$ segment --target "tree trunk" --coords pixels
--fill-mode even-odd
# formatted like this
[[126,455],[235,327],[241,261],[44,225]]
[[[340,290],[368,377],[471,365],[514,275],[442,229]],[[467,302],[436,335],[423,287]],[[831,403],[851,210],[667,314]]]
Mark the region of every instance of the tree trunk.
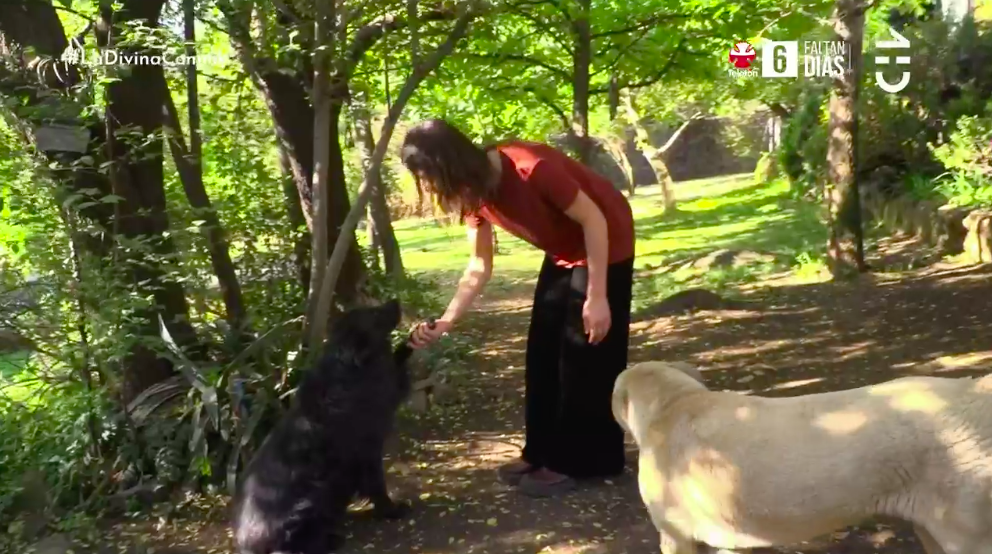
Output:
[[[162,131],[162,110],[167,100],[167,90],[155,84],[162,67],[150,65],[134,65],[107,86],[107,119],[116,130],[107,140],[108,158],[112,160],[111,188],[122,200],[116,204],[118,219],[115,223],[123,237],[149,245],[154,261],[132,248],[119,250],[138,290],[152,295],[156,304],[139,311],[140,328],[133,336],[157,335],[159,315],[178,345],[187,350],[192,359],[205,359],[206,355],[188,319],[188,306],[181,283],[169,276],[178,269],[174,266],[175,247],[168,233],[169,227],[164,186],[163,151],[160,141],[135,141],[132,134],[136,130],[146,137]],[[124,399],[132,398],[149,386],[172,376],[172,364],[154,363],[155,355],[138,345],[125,364]],[[109,9],[101,9],[99,29],[122,29],[129,23],[141,21],[155,28],[165,0],[129,0],[124,2],[122,11],[112,14]],[[132,47],[119,46],[127,51]]]
[[692,120],[685,122],[672,136],[663,148],[659,149],[654,147],[648,131],[643,124],[642,119],[637,111],[631,93],[625,95],[624,107],[627,113],[627,118],[635,134],[635,139],[639,149],[645,154],[660,186],[662,194],[664,210],[669,213],[677,210],[677,201],[673,191],[674,182],[664,161],[664,154],[675,142]]
[[[314,111],[309,102],[305,77],[298,73],[289,74],[277,68],[260,69],[256,81],[262,92],[274,121],[281,151],[285,152],[297,191],[305,222],[312,234],[312,187]],[[350,208],[350,203],[345,185],[343,157],[336,131],[341,107],[335,103],[331,107],[331,136],[328,161],[329,207],[328,244],[334,244],[339,234],[339,229]],[[348,250],[335,292],[343,302],[349,303],[357,299],[365,273],[358,247],[357,238],[353,235],[349,237]]]
[[367,209],[365,225],[366,224],[367,246],[372,258],[371,263],[373,268],[377,270],[381,270],[382,266],[380,262],[381,248],[380,241],[374,223],[372,204],[373,204],[374,198],[369,203]]
[[591,0],[578,0],[579,12],[571,24],[574,37],[573,70],[572,75],[573,81],[572,136],[579,159],[583,164],[590,165],[592,161],[592,141],[589,134],[589,105],[590,83],[590,66],[592,62],[592,40],[590,26],[590,8]]
[[[331,53],[334,49],[335,34],[334,30],[335,2],[324,1],[317,3],[313,55],[314,72],[311,99],[314,111],[313,134],[312,209],[311,213],[312,223],[311,277],[308,296],[308,325],[312,325],[314,317],[321,317],[315,312],[317,295],[322,282],[328,259],[329,199],[330,195],[329,174],[332,108],[330,85],[331,73]],[[308,343],[313,349],[320,349],[321,342]]]
[[355,116],[355,126],[362,152],[363,165],[370,181],[371,195],[369,202],[369,218],[368,223],[370,234],[374,239],[373,245],[382,252],[384,267],[387,275],[396,279],[401,278],[404,271],[399,246],[391,221],[384,183],[381,178],[381,171],[376,168],[374,174],[367,174],[372,171],[370,164],[375,148],[375,140],[373,135],[371,117],[368,104],[356,102]]
[[310,247],[312,242],[303,209],[299,192],[293,177],[293,172],[287,149],[279,148],[283,178],[283,190],[288,218],[295,232],[302,229],[300,235],[294,238],[293,260],[296,268],[298,281],[302,290],[301,306],[304,305],[310,281],[311,271],[311,264]]
[[826,194],[829,216],[829,229],[828,252],[831,272],[834,278],[845,278],[867,270],[864,259],[862,222],[857,177],[857,142],[858,122],[856,110],[861,66],[865,7],[860,0],[837,0],[833,17],[833,24],[837,39],[844,41],[851,46],[851,70],[835,78],[829,104],[828,183]]
[[[218,215],[211,203],[203,182],[202,163],[202,146],[198,100],[197,71],[195,64],[188,64],[186,68],[187,100],[189,115],[190,143],[187,149],[177,111],[169,91],[163,68],[159,66],[152,66],[155,70],[154,84],[164,90],[161,94],[165,97],[164,112],[164,123],[169,135],[169,146],[187,198],[198,217],[202,217],[205,223],[202,227],[207,243],[207,248],[224,300],[227,321],[239,334],[247,330],[247,318],[241,288]],[[184,27],[186,44],[186,54],[192,59],[196,59],[194,0],[184,0]]]

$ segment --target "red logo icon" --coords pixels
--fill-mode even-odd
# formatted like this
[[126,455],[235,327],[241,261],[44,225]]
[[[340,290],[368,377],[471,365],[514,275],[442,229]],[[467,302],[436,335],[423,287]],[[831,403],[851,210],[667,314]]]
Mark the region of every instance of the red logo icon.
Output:
[[743,69],[748,69],[756,57],[756,53],[753,47],[748,42],[738,42],[729,50],[729,60],[736,68]]

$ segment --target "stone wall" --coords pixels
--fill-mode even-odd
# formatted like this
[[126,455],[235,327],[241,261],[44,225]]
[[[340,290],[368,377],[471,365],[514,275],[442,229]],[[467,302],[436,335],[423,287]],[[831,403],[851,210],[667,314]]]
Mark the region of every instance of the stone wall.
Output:
[[[745,138],[740,145],[731,144],[724,133],[736,123],[726,118],[701,119],[691,122],[663,158],[674,181],[680,181],[706,178],[737,173],[753,172],[760,154],[761,134],[768,114],[762,112],[757,114],[749,121],[737,128]],[[659,126],[649,130],[652,142],[657,147],[664,145],[678,128],[669,126]]]
[[917,201],[906,196],[895,197],[887,196],[876,189],[862,190],[862,205],[865,221],[878,221],[887,232],[914,236],[947,254],[963,254],[966,261],[972,263],[992,263],[992,210],[954,207],[925,201]]
[[[709,118],[697,120],[690,123],[665,155],[664,159],[673,180],[680,181],[705,178],[753,171],[761,154],[765,124],[770,116],[770,112],[758,112],[742,126],[727,118]],[[632,131],[623,141],[594,137],[593,159],[591,165],[598,172],[613,182],[617,188],[627,190],[632,180],[635,186],[646,186],[658,183],[650,162],[641,150],[637,148]],[[648,130],[653,146],[659,148],[666,143],[679,126],[649,125]],[[727,140],[726,131],[732,125],[739,125],[736,129],[743,138],[740,144],[732,144]],[[556,135],[549,138],[549,142],[558,148],[570,149],[565,135]]]

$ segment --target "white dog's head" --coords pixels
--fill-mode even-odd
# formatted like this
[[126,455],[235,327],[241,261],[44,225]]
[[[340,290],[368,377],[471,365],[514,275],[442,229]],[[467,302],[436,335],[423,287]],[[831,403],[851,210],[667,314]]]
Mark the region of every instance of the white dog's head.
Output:
[[638,363],[622,372],[615,383],[612,399],[612,410],[615,419],[624,429],[638,437],[636,418],[633,403],[640,403],[642,411],[648,408],[647,403],[654,404],[655,408],[662,407],[685,392],[706,389],[705,382],[701,373],[696,367],[684,362],[655,362]]

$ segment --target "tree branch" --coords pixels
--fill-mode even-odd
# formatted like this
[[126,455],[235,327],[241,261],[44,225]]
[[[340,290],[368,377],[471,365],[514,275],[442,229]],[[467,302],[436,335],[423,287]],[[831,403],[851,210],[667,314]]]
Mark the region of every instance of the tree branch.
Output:
[[643,30],[650,30],[650,28],[664,21],[679,19],[687,19],[693,17],[689,14],[658,14],[658,15],[636,23],[624,28],[608,30],[592,34],[592,39],[596,39],[611,36],[628,34]]
[[[619,64],[625,54],[647,36],[650,28],[642,29],[639,34],[622,47],[614,59],[605,66],[592,73],[591,76],[597,75],[605,71],[610,71]],[[609,49],[605,49],[596,55],[598,57],[604,55]]]
[[566,130],[571,126],[570,120],[565,110],[558,105],[551,99],[534,87],[526,86],[507,86],[494,89],[494,92],[517,91],[523,91],[532,94],[536,99],[554,112],[559,118]]
[[292,10],[281,0],[270,0],[277,11],[290,20],[297,26],[302,26],[306,24],[300,17],[299,15]]
[[[661,68],[654,74],[642,80],[631,83],[622,83],[618,85],[622,89],[636,89],[646,87],[658,82],[676,65],[676,61],[680,54],[690,54],[683,49],[686,40],[684,36],[675,48],[662,68]],[[589,90],[589,94],[602,94],[609,92],[609,87],[601,87]]]
[[465,55],[473,58],[500,61],[514,61],[533,66],[541,67],[550,71],[559,77],[568,81],[572,81],[572,73],[564,69],[554,66],[549,63],[523,54],[466,52]]
[[76,16],[86,21],[91,25],[95,25],[96,21],[90,17],[59,2],[50,2],[43,0],[30,0],[33,2],[47,7],[49,6],[53,8],[57,11],[62,11]]
[[571,55],[574,51],[571,43],[563,38],[560,33],[556,32],[553,25],[548,22],[541,21],[535,16],[525,10],[516,9],[516,7],[512,7],[508,10],[514,14],[524,18],[530,21],[538,32],[545,31],[560,47]]
[[522,6],[536,6],[546,4],[553,6],[560,12],[566,21],[566,22],[571,23],[572,19],[569,13],[561,3],[560,0],[520,0],[509,5],[512,8],[518,8]]
[[681,125],[669,138],[666,143],[656,150],[654,156],[661,158],[675,143],[681,135],[689,126],[692,122],[699,120],[704,119],[705,115],[701,112],[697,112],[684,121]]
[[[354,38],[348,47],[345,56],[347,65],[345,69],[346,75],[351,75],[355,67],[359,63],[366,53],[370,49],[387,33],[408,25],[408,20],[389,14],[364,26],[357,31]],[[419,22],[449,20],[454,18],[454,13],[448,10],[431,10],[418,17]]]

